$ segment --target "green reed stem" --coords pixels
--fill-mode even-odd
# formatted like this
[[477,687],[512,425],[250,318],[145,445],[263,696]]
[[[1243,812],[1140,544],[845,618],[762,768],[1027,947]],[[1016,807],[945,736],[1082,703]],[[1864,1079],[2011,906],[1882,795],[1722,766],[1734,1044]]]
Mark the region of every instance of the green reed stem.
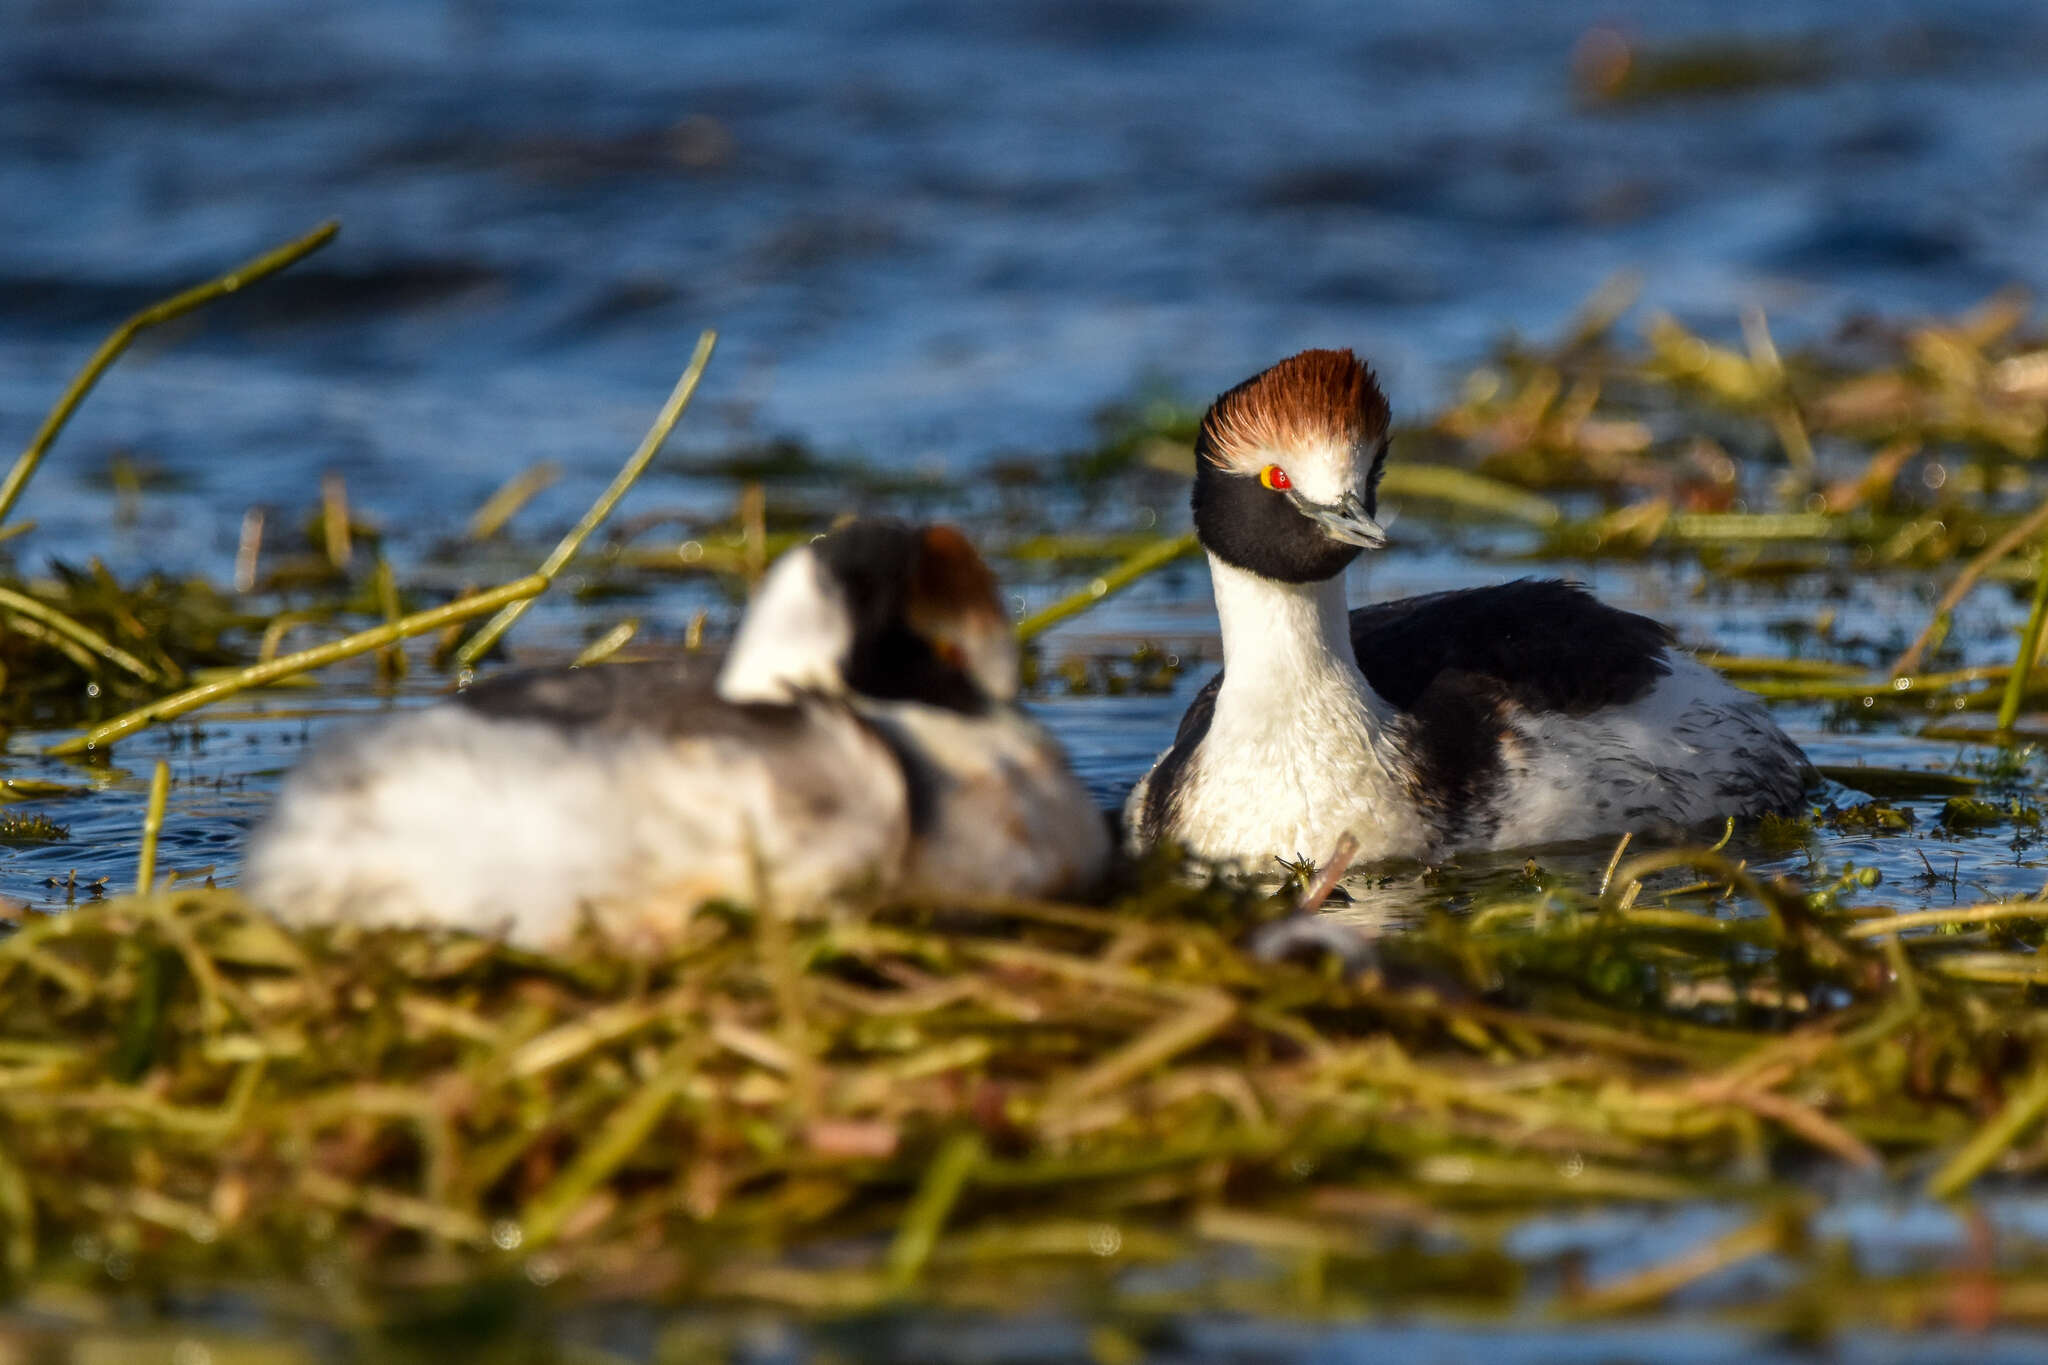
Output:
[[80,735],[44,749],[46,757],[69,756],[96,750],[160,720],[171,719],[231,695],[382,648],[394,642],[472,618],[534,596],[547,589],[549,578],[534,574],[484,593],[412,614],[392,622],[352,634],[340,640],[259,663],[146,704]]
[[1872,938],[1920,928],[1970,925],[2017,919],[2048,920],[2048,904],[2040,901],[2025,901],[1986,904],[1949,909],[1900,913],[1856,922],[1842,930],[1843,937],[1850,939]]
[[1019,622],[1014,631],[1020,642],[1028,642],[1054,625],[1084,612],[1160,568],[1194,551],[1199,544],[1193,531],[1174,538],[1160,541],[1132,555],[1082,588]]
[[1919,667],[1922,657],[1938,635],[1944,632],[1953,612],[1981,578],[1999,562],[2048,525],[2048,500],[2044,500],[2020,522],[2001,535],[1965,565],[1937,603],[1928,623],[1902,654],[1886,670],[1893,675],[1910,673]]
[[1867,671],[1857,665],[1828,660],[1776,658],[1705,652],[1697,656],[1702,662],[1729,677],[1810,678],[1828,680],[1864,677]]
[[914,1286],[937,1241],[939,1235],[976,1166],[981,1164],[985,1151],[979,1135],[959,1132],[947,1140],[934,1156],[890,1246],[886,1261],[890,1289],[901,1294]]
[[1781,680],[1758,678],[1751,680],[1732,678],[1743,689],[1765,698],[1799,700],[1855,700],[1868,695],[1874,699],[1913,700],[1931,693],[1950,691],[1977,683],[2011,678],[2011,666],[2001,664],[1959,669],[1945,672],[1900,676],[1882,679],[1867,677],[1842,681],[1818,677]]
[[[649,466],[689,404],[716,345],[717,332],[707,329],[701,334],[691,360],[646,435],[612,481],[572,530],[558,543],[537,572],[541,578],[552,581]],[[522,599],[506,607],[461,647],[456,654],[457,663],[468,668],[487,653],[527,610],[530,599]]]
[[4,1147],[0,1147],[0,1262],[17,1281],[24,1279],[33,1271],[36,1262],[38,1222],[33,1188],[27,1175]]
[[72,380],[0,485],[0,522],[12,511],[51,445],[96,382],[142,331],[185,315],[250,283],[276,273],[326,245],[338,232],[339,224],[330,220],[303,236],[243,263],[228,273],[153,304],[130,317],[102,342],[87,364]]
[[2014,1093],[2000,1113],[1931,1177],[1926,1188],[1930,1197],[1946,1199],[1961,1193],[2022,1135],[2048,1108],[2048,1066],[2035,1072],[2022,1088]]
[[560,477],[560,468],[550,461],[541,461],[515,474],[496,490],[472,516],[466,533],[472,541],[485,541],[496,535],[531,498],[551,485]]
[[2005,691],[1998,711],[1997,729],[2002,732],[2010,730],[2019,713],[2027,688],[2028,676],[2040,645],[2044,622],[2048,617],[2048,552],[2044,552],[2036,582],[2034,595],[2013,668],[2007,679]]
[[677,1102],[690,1073],[687,1061],[631,1094],[598,1129],[570,1165],[534,1196],[519,1218],[526,1247],[536,1249],[556,1239],[571,1216],[598,1187],[606,1183],[645,1144],[659,1122]]
[[170,770],[167,762],[158,759],[154,768],[143,825],[137,871],[136,890],[138,894],[147,895],[154,885],[159,835],[163,821],[170,782]]
[[[387,624],[401,620],[403,615],[394,573],[388,560],[380,553],[373,569],[372,584],[381,614]],[[380,654],[378,664],[381,676],[394,682],[403,678],[407,670],[407,661],[402,647],[395,643]]]
[[1418,464],[1395,464],[1386,470],[1379,490],[1382,498],[1413,497],[1440,502],[1544,528],[1556,525],[1563,515],[1556,501],[1506,482],[1450,465]]
[[602,636],[585,647],[573,660],[572,666],[581,667],[599,663],[609,658],[630,642],[639,629],[640,622],[638,618],[629,618],[618,623]]

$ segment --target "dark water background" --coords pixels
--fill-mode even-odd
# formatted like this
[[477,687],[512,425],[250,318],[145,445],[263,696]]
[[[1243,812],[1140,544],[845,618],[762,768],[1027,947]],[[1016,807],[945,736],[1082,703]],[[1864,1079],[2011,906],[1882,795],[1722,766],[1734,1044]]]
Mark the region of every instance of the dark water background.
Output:
[[[368,509],[415,533],[465,512],[514,467],[547,456],[576,471],[565,508],[605,477],[661,398],[700,326],[720,327],[727,343],[681,444],[698,449],[783,433],[903,465],[969,471],[993,451],[1040,451],[1086,441],[1095,407],[1152,378],[1199,398],[1306,344],[1353,345],[1382,368],[1399,409],[1413,414],[1502,330],[1551,330],[1615,268],[1641,269],[1647,300],[1725,334],[1743,303],[1763,304],[1788,338],[1828,329],[1849,309],[1949,309],[2010,281],[2048,284],[2048,9],[1975,0],[1724,3],[1315,2],[1281,6],[1140,0],[1047,0],[1026,4],[612,3],[8,0],[0,66],[0,429],[25,434],[93,342],[126,311],[331,215],[346,224],[340,243],[284,278],[149,343],[98,392],[30,506],[44,531],[22,551],[90,548],[121,562],[218,568],[246,503],[303,498],[319,469],[340,469]],[[1740,39],[1801,65],[1784,80],[1721,96],[1594,108],[1574,90],[1573,51],[1602,23],[1654,47]],[[84,477],[125,447],[183,481],[125,534]]]
[[[339,471],[409,583],[516,574],[580,511],[639,435],[705,325],[724,345],[670,456],[627,508],[728,509],[735,487],[694,462],[784,435],[894,469],[943,473],[971,495],[990,463],[1086,445],[1102,404],[1153,391],[1200,399],[1301,346],[1352,345],[1378,365],[1402,414],[1430,407],[1503,331],[1550,333],[1616,268],[1642,271],[1645,303],[1725,336],[1745,304],[1766,308],[1782,342],[1823,335],[1854,311],[1952,311],[2007,283],[2048,286],[2048,7],[1963,0],[1636,4],[1467,0],[1261,5],[1069,0],[1025,4],[617,3],[0,0],[0,432],[19,445],[104,331],[130,311],[332,215],[345,223],[339,243],[282,277],[143,342],[90,398],[21,508],[39,528],[7,549],[31,571],[53,557],[227,578],[245,508],[307,509],[324,471]],[[0,851],[0,892],[49,903],[70,871],[126,885],[150,760],[169,755],[177,777],[163,864],[231,876],[241,831],[304,742],[337,715],[394,705],[345,669],[315,692],[251,700],[123,745],[111,769],[53,765],[32,757],[51,735],[9,736],[7,776],[57,777],[94,793],[38,806],[72,829],[68,841]],[[1396,552],[1354,570],[1354,600],[1557,570],[1677,624],[1688,643],[1767,653],[1825,609],[1841,634],[1900,641],[1925,618],[1923,577],[1819,577],[1767,588],[1717,582],[1693,567],[1515,561],[1516,537],[1408,522]],[[1586,103],[1573,84],[1574,54],[1603,23],[1653,46],[1736,40],[1796,59],[1780,77],[1746,90],[1609,107]],[[2035,891],[2047,875],[2025,835],[1937,839],[1924,801],[1921,838],[1835,838],[1778,862],[1875,863],[1902,906]],[[1046,697],[1038,704],[1102,799],[1116,800],[1169,737],[1201,668],[1172,697]],[[1194,564],[1158,577],[1052,639],[1051,649],[1214,645],[1205,574]],[[631,609],[665,639],[700,605],[728,624],[734,604],[700,579],[624,606],[551,598],[516,637],[524,658],[573,647]],[[500,481],[543,457],[566,469],[495,561],[453,570],[438,549]],[[1821,761],[1915,765],[1970,756],[1808,706],[1780,714]],[[1299,1358],[1501,1358],[1495,1340],[1394,1335]],[[1722,1358],[1603,1332],[1512,1359]],[[1974,598],[1958,629],[1977,656],[1997,657],[2023,607],[1996,590]],[[1087,526],[1181,525],[1177,490],[1145,504],[1059,508]],[[125,510],[106,485],[116,459],[151,476]],[[1049,577],[1014,584],[1028,605],[1071,585]],[[1923,853],[1959,876],[1914,885]]]

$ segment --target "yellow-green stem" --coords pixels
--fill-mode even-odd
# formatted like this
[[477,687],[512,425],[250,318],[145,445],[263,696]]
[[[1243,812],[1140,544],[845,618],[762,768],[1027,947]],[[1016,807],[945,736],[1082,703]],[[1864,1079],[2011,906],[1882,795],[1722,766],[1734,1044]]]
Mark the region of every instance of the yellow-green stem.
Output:
[[886,1259],[889,1286],[899,1294],[912,1289],[968,1179],[985,1154],[980,1137],[972,1133],[958,1133],[947,1140],[935,1154],[891,1244]]
[[[689,404],[716,345],[717,333],[708,329],[701,334],[691,360],[643,440],[577,525],[560,541],[538,570],[538,576],[551,581],[609,514],[646,469]],[[467,668],[483,657],[526,611],[529,602],[524,598],[503,609],[457,651],[457,662]]]
[[36,620],[144,681],[154,683],[160,680],[157,671],[69,616],[25,594],[6,588],[0,588],[0,608]]
[[2048,525],[2048,500],[2044,500],[2020,522],[1996,539],[1965,566],[1938,601],[1928,624],[1901,655],[1886,670],[1892,675],[1908,674],[1918,669],[1923,655],[1946,629],[1953,612],[1980,579],[2000,561]]
[[515,474],[496,490],[472,516],[466,532],[471,540],[480,542],[492,538],[534,496],[555,482],[561,476],[559,467],[548,461],[541,461]]
[[1933,1198],[1949,1198],[1961,1193],[2032,1125],[2048,1107],[2048,1067],[2042,1067],[2008,1101],[2000,1113],[1930,1178],[1926,1191]]
[[278,272],[327,244],[338,232],[339,224],[330,220],[302,237],[249,260],[228,273],[151,305],[130,317],[109,335],[63,393],[0,485],[0,523],[10,514],[55,438],[101,376],[143,330],[175,319],[255,281]]
[[170,785],[170,770],[167,762],[158,759],[154,769],[143,826],[138,861],[136,889],[138,894],[148,894],[154,886],[158,842]]
[[1195,550],[1199,546],[1195,534],[1188,532],[1178,537],[1160,541],[1132,555],[1079,590],[1024,619],[1016,627],[1017,639],[1027,642],[1054,625],[1084,612],[1154,571]]
[[1998,712],[1997,729],[2001,732],[2009,731],[2018,715],[2026,693],[2028,676],[2040,644],[2044,620],[2048,615],[2048,552],[2044,552],[2036,581],[2035,592],[2013,668],[2007,679],[2004,695]]
[[230,695],[381,648],[397,641],[478,616],[545,591],[549,579],[536,573],[491,591],[406,616],[398,621],[362,631],[333,642],[260,663],[154,701],[80,735],[44,749],[45,756],[59,757],[84,753],[115,742],[157,721],[174,718]]
[[580,652],[573,661],[573,666],[580,667],[596,664],[608,659],[626,645],[637,632],[640,623],[638,618],[629,618],[620,622]]
[[1939,910],[1900,913],[1860,921],[1843,929],[1843,937],[1850,939],[1873,938],[1921,928],[1970,925],[2017,919],[2048,919],[2048,903],[2033,901],[1990,904]]
[[571,1164],[533,1197],[520,1218],[525,1247],[536,1249],[554,1240],[585,1200],[643,1146],[659,1122],[679,1098],[689,1074],[687,1060],[630,1094],[579,1152]]

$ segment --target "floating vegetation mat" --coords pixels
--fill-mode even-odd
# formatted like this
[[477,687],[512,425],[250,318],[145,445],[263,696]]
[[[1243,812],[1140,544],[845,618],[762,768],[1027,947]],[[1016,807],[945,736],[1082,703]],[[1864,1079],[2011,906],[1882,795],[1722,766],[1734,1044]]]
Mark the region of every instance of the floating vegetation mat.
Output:
[[[1791,1328],[2048,1318],[2048,1247],[1935,1273],[1885,1275],[1812,1231],[1820,1190],[1859,1180],[1950,1197],[2048,1164],[2048,1011],[2041,1007],[2043,900],[1898,915],[1841,904],[1866,878],[1809,886],[1757,879],[1727,852],[1694,849],[1616,861],[1604,889],[1538,888],[1394,935],[1325,928],[1292,944],[1274,929],[1291,901],[1165,884],[1105,908],[1002,902],[960,906],[875,905],[814,916],[699,911],[671,955],[648,961],[594,940],[545,958],[473,938],[401,932],[288,934],[228,890],[166,891],[28,919],[0,945],[0,1248],[15,1293],[61,1310],[65,1283],[107,1291],[239,1284],[340,1320],[377,1321],[379,1305],[516,1281],[548,1302],[763,1303],[838,1314],[902,1304],[1007,1310],[1109,1300],[1129,1312],[1241,1308],[1296,1315],[1392,1308],[1601,1316],[1653,1308],[1747,1262],[1776,1269],[1708,1302]],[[1513,1230],[1540,1212],[1611,1202],[1749,1210],[1673,1259],[1597,1278],[1508,1249]]]

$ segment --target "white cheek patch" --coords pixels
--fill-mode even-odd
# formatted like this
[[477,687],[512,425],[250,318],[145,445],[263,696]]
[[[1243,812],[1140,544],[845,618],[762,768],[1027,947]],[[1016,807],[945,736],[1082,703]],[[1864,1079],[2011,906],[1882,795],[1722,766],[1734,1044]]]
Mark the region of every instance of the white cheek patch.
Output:
[[853,626],[845,600],[809,546],[788,551],[770,570],[745,615],[718,680],[717,692],[728,701],[788,701],[803,689],[835,694],[845,691],[840,667],[853,642]]
[[997,701],[1006,702],[1014,700],[1019,688],[1019,652],[1015,637],[1008,621],[999,615],[974,613],[962,625],[961,636],[970,674],[988,696]]
[[1286,472],[1294,492],[1310,502],[1333,506],[1350,493],[1363,493],[1362,483],[1367,465],[1354,445],[1331,441],[1298,447],[1288,451],[1267,451],[1260,455],[1257,472],[1267,465],[1276,465]]

